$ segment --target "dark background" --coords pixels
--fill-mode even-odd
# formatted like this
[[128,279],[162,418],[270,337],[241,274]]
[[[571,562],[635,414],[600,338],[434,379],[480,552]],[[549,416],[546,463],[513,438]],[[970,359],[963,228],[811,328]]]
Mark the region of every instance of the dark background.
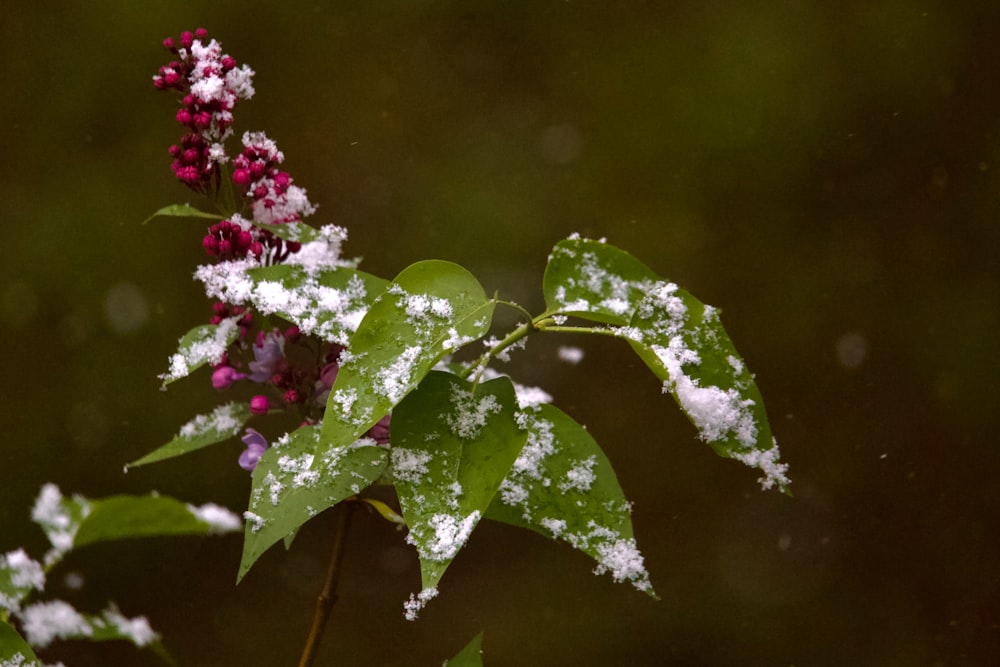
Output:
[[[433,665],[451,655],[482,629],[487,665],[983,665],[1000,657],[997,536],[999,461],[995,432],[1000,228],[1000,11],[998,3],[862,0],[851,2],[746,2],[16,3],[0,18],[0,261],[0,426],[0,553],[23,545],[37,558],[47,546],[28,513],[42,483],[91,496],[156,491],[243,510],[249,479],[235,464],[237,441],[123,475],[122,465],[172,438],[180,424],[217,403],[205,373],[160,392],[157,379],[180,334],[209,317],[209,303],[189,276],[203,258],[201,222],[168,219],[139,223],[166,203],[203,203],[172,179],[166,148],[180,136],[173,97],[153,90],[151,77],[168,59],[160,40],[204,25],[238,61],[255,68],[257,96],[237,108],[236,131],[265,129],[286,155],[285,167],[321,208],[311,222],[342,224],[350,230],[347,254],[364,256],[363,269],[388,277],[420,258],[450,259],[468,267],[488,288],[539,312],[541,275],[549,248],[571,232],[607,238],[722,311],[725,324],[757,378],[793,481],[794,498],[758,490],[755,471],[715,456],[626,346],[616,341],[541,336],[510,364],[518,380],[543,386],[603,444],[634,507],[634,528],[661,602],[591,574],[592,562],[569,548],[505,526],[483,524],[456,560],[418,623],[403,621],[402,602],[420,586],[415,554],[386,523],[360,516],[352,526],[342,585],[318,664]],[[181,665],[289,665],[298,659],[325,567],[330,523],[327,514],[308,524],[289,553],[276,548],[235,588],[241,538],[147,540],[80,550],[51,574],[49,592],[92,611],[115,599],[127,615],[146,614]],[[160,664],[129,646],[64,643],[42,655],[70,666]],[[584,345],[588,356],[575,368],[554,361],[558,344]],[[85,577],[82,591],[64,587],[69,572]]]

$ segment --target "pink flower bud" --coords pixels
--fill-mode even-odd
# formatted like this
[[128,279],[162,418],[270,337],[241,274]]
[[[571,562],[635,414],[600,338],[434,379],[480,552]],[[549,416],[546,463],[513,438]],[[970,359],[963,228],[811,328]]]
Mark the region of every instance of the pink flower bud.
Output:
[[266,415],[269,409],[269,401],[267,397],[263,395],[257,395],[252,397],[250,403],[250,409],[252,414],[257,415]]
[[[216,390],[221,391],[228,389],[237,380],[245,379],[246,375],[237,372],[230,366],[221,366],[212,373],[212,385]],[[267,411],[265,404],[264,413]],[[251,401],[251,406],[254,404]]]
[[219,243],[217,238],[211,235],[206,235],[203,239],[203,245],[208,254],[213,255],[217,254],[219,249]]

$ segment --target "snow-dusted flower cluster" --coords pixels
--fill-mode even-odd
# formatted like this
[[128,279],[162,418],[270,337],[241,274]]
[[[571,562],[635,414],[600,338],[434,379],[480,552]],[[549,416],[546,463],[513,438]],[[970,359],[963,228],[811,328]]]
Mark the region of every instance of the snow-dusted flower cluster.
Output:
[[[232,136],[236,102],[253,97],[253,70],[223,53],[220,44],[201,28],[164,41],[164,45],[175,57],[152,78],[157,89],[179,93],[181,105],[175,119],[187,129],[179,144],[171,146],[172,168],[178,180],[231,211],[229,218],[210,224],[201,242],[213,264],[200,267],[195,276],[205,284],[207,295],[215,300],[209,323],[217,328],[174,356],[165,381],[178,379],[206,360],[214,366],[210,381],[216,390],[225,391],[237,386],[255,386],[247,404],[252,415],[263,416],[274,410],[295,410],[307,424],[319,422],[338,370],[345,336],[305,318],[300,325],[279,329],[267,320],[278,297],[287,316],[294,300],[305,297],[337,298],[353,307],[357,294],[344,298],[317,284],[291,293],[276,283],[267,283],[254,295],[246,295],[247,270],[286,263],[309,272],[339,266],[340,244],[346,235],[340,228],[324,228],[315,242],[303,242],[286,234],[275,234],[272,226],[300,223],[317,209],[281,165],[286,157],[264,132],[244,132],[240,151],[230,159],[224,143]],[[268,446],[266,438],[254,429],[248,429],[239,466],[252,471]],[[378,443],[388,442],[388,415],[368,435]],[[355,328],[361,316],[354,307],[343,319]],[[225,196],[229,187],[238,195],[235,205]],[[229,184],[223,181],[231,171]]]
[[238,67],[235,59],[222,53],[221,47],[215,39],[209,40],[207,31],[201,28],[193,32],[183,32],[178,42],[171,38],[164,39],[164,46],[177,58],[161,68],[153,78],[154,85],[160,90],[174,90],[181,94],[181,107],[176,114],[176,120],[188,130],[179,144],[169,148],[174,161],[171,167],[179,180],[196,191],[205,192],[219,175],[219,165],[227,161],[223,143],[232,132],[233,110],[238,100],[251,98],[254,93],[252,82],[254,72],[246,65]]

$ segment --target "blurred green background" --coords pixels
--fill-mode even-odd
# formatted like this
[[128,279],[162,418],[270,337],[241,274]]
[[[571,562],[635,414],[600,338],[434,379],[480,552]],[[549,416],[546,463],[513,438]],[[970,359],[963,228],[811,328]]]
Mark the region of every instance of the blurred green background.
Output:
[[[1000,4],[857,0],[850,2],[642,2],[16,3],[0,19],[1,146],[0,347],[2,353],[0,553],[22,545],[38,558],[46,543],[27,515],[43,482],[90,496],[156,491],[243,510],[249,479],[235,464],[239,442],[123,475],[121,466],[171,438],[181,423],[216,404],[205,374],[160,392],[157,379],[179,335],[211,314],[190,273],[204,258],[198,221],[139,222],[164,204],[201,201],[174,181],[165,149],[180,136],[173,98],[152,89],[151,77],[168,58],[160,40],[203,25],[256,74],[257,97],[237,108],[236,131],[265,129],[286,154],[286,167],[320,207],[313,223],[337,222],[350,230],[347,254],[363,256],[365,270],[389,277],[413,261],[432,257],[458,261],[504,296],[539,310],[541,274],[550,246],[573,231],[615,242],[723,312],[724,323],[756,375],[793,482],[794,498],[758,491],[753,470],[715,457],[626,346],[609,340],[541,338],[515,357],[510,369],[522,382],[542,385],[604,445],[635,508],[633,524],[661,602],[591,574],[592,562],[568,548],[504,526],[482,525],[442,581],[441,594],[414,624],[403,621],[402,602],[420,586],[415,554],[385,522],[359,517],[353,524],[340,591],[319,665],[437,665],[484,629],[487,665],[983,665],[1000,657],[1000,561],[997,557],[1000,457],[994,434],[1000,314]],[[235,588],[241,538],[152,540],[82,550],[52,573],[50,591],[92,611],[115,599],[127,615],[146,614],[181,665],[288,665],[297,661],[325,567],[330,524],[325,514],[307,525],[290,553],[275,549]],[[43,655],[71,666],[160,664],[129,646],[66,643]],[[558,344],[584,345],[588,354],[577,367],[554,361]],[[85,577],[81,591],[63,582],[73,572]]]

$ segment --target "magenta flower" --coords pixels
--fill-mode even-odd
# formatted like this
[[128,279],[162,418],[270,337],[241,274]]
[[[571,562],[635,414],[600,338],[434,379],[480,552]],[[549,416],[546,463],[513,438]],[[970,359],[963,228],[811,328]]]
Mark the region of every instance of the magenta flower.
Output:
[[257,431],[251,428],[246,428],[246,434],[241,440],[247,445],[246,449],[242,452],[239,458],[239,464],[242,469],[252,472],[255,468],[261,457],[268,448],[268,444],[265,438]]
[[230,366],[224,365],[217,368],[212,375],[212,384],[215,389],[221,391],[228,389],[234,382],[248,377],[246,374],[240,373]]

